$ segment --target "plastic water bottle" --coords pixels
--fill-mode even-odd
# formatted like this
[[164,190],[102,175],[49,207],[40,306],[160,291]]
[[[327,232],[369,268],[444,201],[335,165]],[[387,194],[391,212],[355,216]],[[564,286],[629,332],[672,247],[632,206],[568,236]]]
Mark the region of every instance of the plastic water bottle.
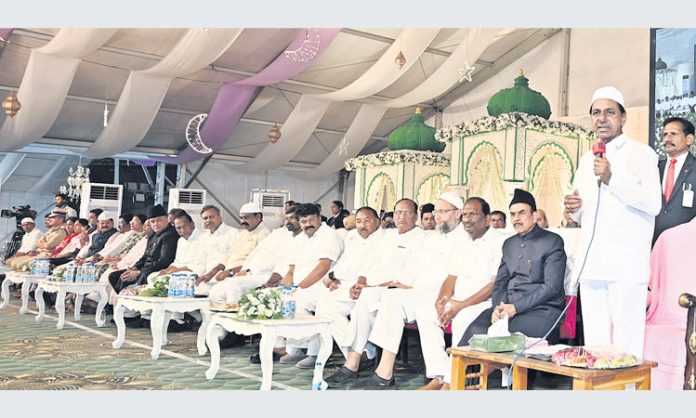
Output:
[[186,281],[186,297],[191,298],[195,297],[195,279],[193,275],[194,274],[187,274]]
[[294,318],[296,309],[296,302],[294,293],[297,286],[293,286],[287,287],[283,286],[281,289],[281,308],[280,308],[283,318],[289,319]]
[[312,385],[312,389],[317,391],[322,390],[327,390],[328,384],[322,379],[323,373],[323,365],[320,361],[316,361],[313,376]]
[[174,274],[170,275],[168,285],[169,285],[168,290],[168,297],[175,297],[176,291],[175,287],[176,285],[176,278]]
[[88,264],[87,267],[87,271],[86,278],[85,282],[91,283],[95,282],[96,268],[97,267],[93,264]]
[[64,281],[69,283],[75,281],[76,266],[71,263],[67,265],[64,276]]
[[74,282],[83,282],[84,272],[84,265],[80,264],[81,265],[78,265],[76,269],[75,278]]

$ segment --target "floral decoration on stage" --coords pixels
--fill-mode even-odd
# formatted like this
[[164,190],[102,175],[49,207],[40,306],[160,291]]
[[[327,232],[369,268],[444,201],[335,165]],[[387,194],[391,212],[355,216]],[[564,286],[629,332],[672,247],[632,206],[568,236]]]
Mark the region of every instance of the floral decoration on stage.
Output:
[[556,121],[550,121],[539,116],[518,112],[503,113],[497,117],[487,116],[478,119],[470,123],[464,123],[452,125],[436,131],[435,139],[442,142],[450,142],[455,137],[461,137],[519,127],[541,131],[550,134],[568,137],[587,138],[594,138],[594,132],[575,124]]
[[368,167],[372,167],[388,165],[395,165],[401,163],[415,163],[432,166],[450,166],[450,156],[438,153],[419,151],[392,151],[390,152],[384,152],[365,155],[346,160],[345,167],[347,171],[353,171],[359,168]]
[[280,288],[265,288],[263,289],[255,289],[248,292],[243,295],[238,302],[239,306],[238,316],[244,319],[280,319],[283,317],[281,313],[281,292]]

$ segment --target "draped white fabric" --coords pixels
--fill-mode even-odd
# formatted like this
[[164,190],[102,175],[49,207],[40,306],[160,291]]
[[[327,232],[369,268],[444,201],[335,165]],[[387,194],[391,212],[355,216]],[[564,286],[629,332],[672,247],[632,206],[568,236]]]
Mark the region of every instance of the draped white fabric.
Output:
[[[334,92],[320,95],[314,95],[314,100],[301,100],[311,95],[303,95],[298,104],[303,104],[304,112],[292,112],[281,129],[282,137],[276,144],[269,144],[252,160],[244,166],[245,170],[256,172],[278,167],[287,162],[299,152],[309,139],[327,108],[330,101],[345,101],[359,99],[373,95],[389,86],[407,71],[418,59],[438,33],[440,29],[405,29],[378,61],[359,78],[347,86]],[[314,115],[321,112],[314,125],[308,126],[297,123],[293,118],[305,119],[304,111]],[[404,68],[400,69],[395,65],[394,59],[401,50],[407,59]],[[300,127],[297,131],[291,127]]]
[[14,118],[7,118],[0,129],[0,150],[14,150],[41,139],[49,130],[55,121],[62,107],[78,66],[82,58],[103,45],[115,33],[116,29],[61,29],[51,41],[43,47],[32,50],[17,96],[23,107]]
[[94,158],[104,158],[133,148],[143,139],[155,118],[171,82],[174,77],[187,75],[201,70],[214,61],[228,49],[238,37],[243,29],[191,29],[161,61],[148,69],[140,71],[132,71],[125,85],[109,123],[108,127],[104,129],[94,144],[84,155]]
[[445,92],[459,81],[459,68],[463,68],[466,62],[472,65],[494,39],[498,33],[499,29],[469,29],[462,41],[452,53],[438,68],[435,72],[416,88],[400,97],[374,105],[363,105],[346,133],[346,142],[350,142],[350,146],[347,150],[347,155],[339,155],[339,148],[335,149],[319,166],[304,174],[308,178],[317,178],[338,171],[343,167],[345,160],[356,156],[367,142],[373,133],[387,109],[405,107],[429,100],[440,95]]

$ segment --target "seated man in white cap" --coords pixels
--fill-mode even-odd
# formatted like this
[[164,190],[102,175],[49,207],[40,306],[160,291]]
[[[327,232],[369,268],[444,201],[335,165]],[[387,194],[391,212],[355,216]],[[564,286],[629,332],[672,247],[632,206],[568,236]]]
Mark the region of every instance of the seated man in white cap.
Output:
[[[270,229],[263,223],[263,214],[258,204],[251,202],[243,204],[240,210],[240,223],[243,228],[239,233],[232,245],[231,251],[227,256],[223,263],[223,270],[217,273],[210,285],[221,282],[240,271],[244,262],[255,247],[271,233]],[[205,286],[202,282],[198,287]]]
[[368,340],[380,299],[388,287],[398,288],[410,285],[414,279],[418,257],[428,234],[416,225],[418,217],[418,204],[410,199],[405,198],[396,202],[393,213],[396,227],[386,230],[375,251],[362,265],[358,275],[358,280],[349,290],[350,301],[325,305],[321,312],[334,317],[344,315],[347,310],[351,315],[344,338],[335,340],[342,352],[347,353],[345,365],[339,372],[327,379],[330,387],[340,387],[356,377],[359,370],[363,351],[367,350],[368,359],[371,353],[368,344]]
[[573,265],[584,267],[580,278],[574,270],[572,279],[580,281],[580,288],[585,344],[593,346],[611,346],[618,351],[628,352],[642,359],[648,282],[650,275],[650,256],[655,217],[659,213],[663,199],[668,202],[672,188],[683,187],[676,175],[668,183],[666,174],[664,194],[661,186],[657,155],[651,147],[628,138],[622,129],[627,119],[623,95],[615,87],[603,87],[594,92],[590,105],[590,113],[593,129],[606,150],[602,154],[589,151],[582,156],[574,180],[574,193],[565,197],[565,211],[571,214],[573,220],[582,224],[579,251],[581,257]]
[[107,241],[103,248],[98,253],[93,256],[92,261],[95,262],[100,261],[111,256],[119,254],[123,249],[122,245],[132,237],[137,232],[131,229],[130,223],[133,218],[133,214],[128,213],[124,213],[119,216],[116,226],[117,233],[113,234]]
[[221,271],[225,269],[224,263],[229,255],[232,251],[232,247],[239,233],[238,229],[231,227],[224,223],[222,217],[220,209],[213,205],[208,205],[202,208],[201,212],[204,228],[204,232],[200,241],[200,245],[204,259],[204,274],[198,277],[196,284],[196,294],[208,295],[210,289],[216,282],[215,276]]
[[46,219],[49,229],[36,241],[36,250],[29,253],[23,256],[14,257],[7,262],[8,267],[17,270],[26,269],[30,262],[37,258],[47,258],[55,249],[68,235],[64,225],[66,219],[64,212],[51,212]]
[[27,255],[36,250],[37,243],[42,234],[42,233],[39,229],[35,227],[35,221],[30,217],[24,217],[20,223],[21,227],[24,232],[19,249],[15,253],[13,256],[4,261],[7,265],[13,258]]
[[284,218],[285,227],[276,229],[267,237],[260,242],[251,252],[240,269],[225,280],[212,288],[209,295],[212,306],[236,304],[241,296],[248,291],[262,285],[272,286],[280,281],[287,270],[290,262],[289,258],[292,253],[291,249],[297,246],[294,240],[302,231],[296,213],[296,206],[290,206],[286,211]]
[[114,227],[113,215],[110,212],[104,211],[97,218],[98,221],[97,232],[91,235],[89,244],[82,247],[75,258],[75,263],[81,263],[92,259],[90,258],[102,250],[111,236],[118,232]]
[[[470,239],[462,224],[462,210],[464,205],[460,196],[453,192],[445,192],[440,195],[435,203],[433,211],[436,226],[435,230],[427,234],[421,249],[413,258],[417,260],[414,267],[414,278],[410,284],[402,284],[384,292],[380,299],[369,340],[373,344],[382,348],[382,353],[379,364],[374,373],[364,379],[353,382],[346,388],[351,389],[383,389],[394,388],[393,370],[397,352],[403,335],[404,325],[415,321],[417,309],[423,306],[432,306],[435,302],[440,285],[447,276],[447,266],[452,251],[460,241]],[[339,380],[344,384],[357,379],[357,373],[351,373],[345,368],[338,371],[336,378],[327,378],[327,383]],[[343,380],[339,377],[342,371],[345,375]]]
[[460,240],[452,251],[447,268],[447,277],[442,284],[436,301],[418,308],[416,314],[422,350],[426,366],[426,375],[433,379],[422,390],[448,389],[450,381],[450,372],[451,368],[446,348],[443,327],[451,323],[452,344],[456,345],[471,322],[484,310],[491,307],[490,297],[497,272],[501,262],[503,240],[507,237],[500,230],[488,226],[490,215],[490,207],[486,201],[477,197],[470,197],[465,203],[463,211],[463,225],[470,239]]

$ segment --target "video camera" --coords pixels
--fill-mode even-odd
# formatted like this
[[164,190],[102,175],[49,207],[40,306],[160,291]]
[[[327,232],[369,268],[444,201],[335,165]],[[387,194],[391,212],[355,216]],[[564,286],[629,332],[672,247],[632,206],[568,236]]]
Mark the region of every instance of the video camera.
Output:
[[31,209],[30,205],[22,205],[20,206],[12,207],[12,209],[2,209],[0,212],[0,217],[5,218],[10,218],[15,217],[18,227],[20,224],[22,219],[26,217],[36,218],[37,212]]

